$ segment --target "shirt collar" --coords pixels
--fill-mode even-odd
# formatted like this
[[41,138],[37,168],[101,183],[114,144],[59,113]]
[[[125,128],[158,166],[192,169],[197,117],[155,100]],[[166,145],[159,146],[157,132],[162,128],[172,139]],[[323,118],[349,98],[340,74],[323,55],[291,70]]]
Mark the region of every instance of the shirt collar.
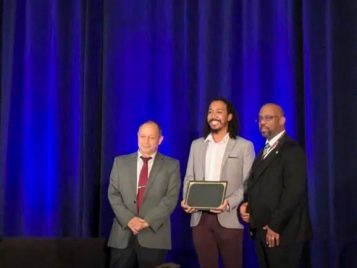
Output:
[[[154,160],[157,154],[157,152],[155,152],[155,153],[149,156],[150,158],[151,156],[152,160]],[[138,159],[142,156],[144,155],[140,152],[140,151],[139,149],[138,152]]]
[[267,139],[265,143],[266,145],[268,142],[271,147],[275,145],[276,143],[285,132],[285,130],[282,131],[269,141]]
[[[212,142],[216,143],[213,138],[212,134],[211,133],[206,137],[205,142]],[[220,142],[217,143],[227,143],[229,139],[229,134],[228,132]]]

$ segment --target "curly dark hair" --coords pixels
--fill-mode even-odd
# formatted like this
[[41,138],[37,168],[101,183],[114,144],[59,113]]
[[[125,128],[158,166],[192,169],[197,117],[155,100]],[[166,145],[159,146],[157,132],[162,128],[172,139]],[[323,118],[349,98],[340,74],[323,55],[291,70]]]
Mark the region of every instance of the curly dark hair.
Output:
[[[232,103],[225,98],[221,97],[217,97],[219,98],[212,99],[208,106],[208,110],[211,103],[215,101],[220,101],[224,103],[225,103],[227,110],[228,114],[232,114],[232,120],[228,122],[228,129],[229,137],[233,139],[237,139],[236,138],[239,134],[238,121],[239,121],[237,113]],[[211,129],[207,121],[208,120],[205,120],[204,129],[204,135],[205,139],[211,132]]]

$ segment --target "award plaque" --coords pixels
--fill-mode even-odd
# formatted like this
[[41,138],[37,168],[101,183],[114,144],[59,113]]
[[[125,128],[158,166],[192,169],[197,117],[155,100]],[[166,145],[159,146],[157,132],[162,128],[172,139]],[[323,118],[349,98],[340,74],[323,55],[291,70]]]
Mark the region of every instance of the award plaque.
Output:
[[227,185],[227,181],[189,181],[187,187],[186,196],[185,201],[188,206],[195,208],[199,210],[208,210],[216,208],[220,206],[223,202],[225,198],[226,189]]

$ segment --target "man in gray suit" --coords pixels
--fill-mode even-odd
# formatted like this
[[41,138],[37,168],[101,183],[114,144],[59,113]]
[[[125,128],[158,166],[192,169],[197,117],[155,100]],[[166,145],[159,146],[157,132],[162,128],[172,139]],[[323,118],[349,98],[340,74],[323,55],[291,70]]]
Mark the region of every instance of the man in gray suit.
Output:
[[193,180],[204,181],[215,181],[224,180],[228,182],[225,200],[222,205],[208,212],[204,211],[198,211],[194,208],[190,207],[182,200],[181,205],[186,213],[192,213],[191,220],[191,224],[194,244],[199,260],[200,266],[204,268],[218,268],[219,253],[226,268],[236,268],[242,266],[242,252],[243,226],[239,221],[237,215],[237,209],[243,198],[244,182],[248,175],[255,156],[253,144],[249,141],[237,135],[238,131],[237,115],[231,103],[227,99],[219,98],[213,100],[209,106],[206,123],[205,138],[200,138],[192,142],[187,168],[184,185],[184,196],[185,194],[188,181]]
[[138,152],[127,155],[119,156],[115,158],[109,181],[108,197],[115,216],[108,243],[111,248],[111,256],[110,267],[115,268],[128,268],[133,267],[148,268],[155,267],[164,262],[167,250],[171,248],[171,238],[170,215],[173,211],[177,203],[180,186],[180,176],[178,160],[160,154],[157,150],[163,139],[160,126],[151,120],[140,126],[138,133]]

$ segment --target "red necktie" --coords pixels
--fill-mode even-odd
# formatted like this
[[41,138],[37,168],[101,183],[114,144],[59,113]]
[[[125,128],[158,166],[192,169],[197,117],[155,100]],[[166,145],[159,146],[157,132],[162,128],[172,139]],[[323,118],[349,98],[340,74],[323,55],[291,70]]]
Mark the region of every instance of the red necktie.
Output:
[[141,156],[142,161],[143,159],[143,164],[139,177],[138,189],[137,194],[137,198],[136,202],[137,204],[137,208],[138,212],[139,212],[143,199],[145,190],[147,185],[148,179],[148,161],[152,158],[150,157],[145,157]]

